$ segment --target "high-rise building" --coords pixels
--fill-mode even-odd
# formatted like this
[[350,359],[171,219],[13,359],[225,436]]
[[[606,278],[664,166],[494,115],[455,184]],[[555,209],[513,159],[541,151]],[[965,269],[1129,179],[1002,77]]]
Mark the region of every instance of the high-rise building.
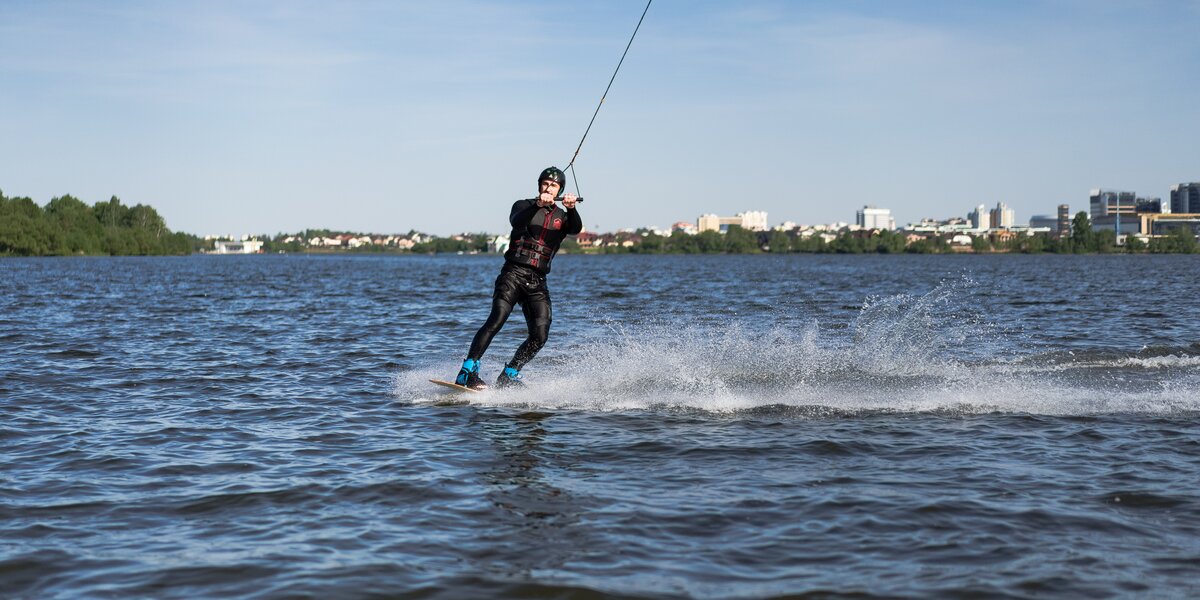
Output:
[[856,224],[865,229],[895,229],[895,222],[890,213],[890,209],[886,209],[878,208],[873,205],[869,205],[856,212]]
[[985,205],[980,204],[976,207],[975,211],[971,212],[968,216],[974,230],[981,231],[985,231],[991,228],[990,214]]
[[1093,230],[1114,230],[1118,235],[1130,233],[1140,233],[1141,222],[1136,215],[1143,213],[1161,213],[1162,204],[1160,198],[1140,198],[1134,192],[1122,191],[1108,191],[1096,189],[1090,193],[1091,219]]
[[1070,209],[1068,204],[1060,204],[1057,211],[1058,219],[1058,223],[1057,232],[1060,237],[1065,237],[1070,235],[1071,225],[1071,218]]
[[1015,226],[1015,211],[1002,202],[999,202],[996,207],[990,211],[990,223],[992,228],[1008,229]]
[[1170,207],[1170,212],[1176,214],[1200,214],[1200,183],[1182,183],[1171,186]]
[[1093,221],[1101,217],[1121,215],[1129,215],[1131,219],[1136,212],[1137,197],[1135,192],[1123,191],[1108,191],[1095,189],[1090,192],[1090,216]]

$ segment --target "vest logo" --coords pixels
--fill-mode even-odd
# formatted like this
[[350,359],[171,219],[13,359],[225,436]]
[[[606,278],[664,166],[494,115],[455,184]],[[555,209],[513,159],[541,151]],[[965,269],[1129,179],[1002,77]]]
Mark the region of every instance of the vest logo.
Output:
[[553,229],[561,229],[562,222],[562,218],[556,218],[553,222]]

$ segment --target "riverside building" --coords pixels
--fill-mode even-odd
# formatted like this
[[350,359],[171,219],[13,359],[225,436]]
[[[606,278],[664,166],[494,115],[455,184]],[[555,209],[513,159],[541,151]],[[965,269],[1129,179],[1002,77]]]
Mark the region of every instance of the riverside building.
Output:
[[1143,229],[1143,223],[1138,215],[1145,214],[1162,214],[1161,198],[1139,198],[1134,191],[1108,191],[1096,189],[1090,192],[1090,203],[1092,227],[1094,231],[1109,230],[1113,231],[1119,236],[1127,234],[1150,233]]
[[1170,188],[1170,204],[1169,209],[1171,213],[1200,214],[1200,183],[1182,183],[1174,185]]
[[214,242],[214,248],[213,253],[218,254],[254,254],[262,251],[263,242],[259,240],[249,240],[237,241],[219,240]]
[[698,232],[713,231],[726,232],[731,225],[735,225],[751,231],[764,231],[768,230],[767,211],[747,211],[738,214],[733,217],[722,217],[715,214],[709,214],[701,215],[698,219],[696,228]]
[[1172,230],[1180,228],[1190,229],[1194,235],[1200,236],[1200,214],[1194,213],[1148,213],[1139,215],[1140,232],[1145,235],[1156,237],[1170,234]]
[[878,208],[873,205],[868,205],[856,212],[856,224],[863,229],[883,229],[890,230],[895,229],[895,221],[890,212],[890,209]]
[[975,210],[968,215],[973,230],[978,231],[988,231],[991,227],[990,213],[983,204],[977,206]]
[[1015,226],[1015,211],[1002,202],[998,202],[995,209],[990,210],[990,224],[992,229],[1008,229]]

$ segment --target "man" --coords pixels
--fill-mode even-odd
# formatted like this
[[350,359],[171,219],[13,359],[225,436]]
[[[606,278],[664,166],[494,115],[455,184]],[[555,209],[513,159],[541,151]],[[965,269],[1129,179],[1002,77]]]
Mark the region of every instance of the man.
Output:
[[476,334],[455,383],[475,389],[487,389],[479,375],[480,361],[495,335],[500,331],[516,304],[520,303],[530,333],[498,378],[497,385],[502,387],[520,384],[520,371],[546,343],[551,322],[551,300],[546,284],[546,275],[550,272],[552,260],[564,238],[582,232],[582,221],[575,208],[578,198],[572,193],[561,197],[563,209],[555,205],[565,186],[565,175],[559,168],[551,166],[541,172],[538,179],[539,195],[536,199],[519,200],[513,204],[510,214],[512,229],[509,248],[505,255],[505,264],[496,280],[491,311],[486,321]]

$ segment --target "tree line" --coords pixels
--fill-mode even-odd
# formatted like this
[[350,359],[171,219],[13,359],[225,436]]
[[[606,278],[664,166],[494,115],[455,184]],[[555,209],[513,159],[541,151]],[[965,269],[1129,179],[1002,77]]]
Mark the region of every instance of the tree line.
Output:
[[[126,206],[116,197],[90,206],[69,194],[54,198],[43,207],[26,197],[7,198],[0,191],[0,255],[37,256],[70,255],[183,255],[204,249],[211,250],[212,244],[189,234],[169,231],[162,217],[152,207],[144,205]],[[885,230],[872,233],[845,231],[829,242],[819,235],[799,236],[781,231],[755,232],[731,225],[725,233],[707,231],[692,235],[677,230],[667,237],[647,232],[631,247],[609,246],[597,250],[606,253],[687,254],[740,253],[826,253],[849,254],[945,253],[954,251],[945,237],[936,235],[910,242],[905,233]],[[1198,253],[1200,245],[1190,228],[1178,227],[1166,236],[1151,239],[1148,243],[1129,235],[1124,246],[1117,246],[1114,231],[1094,231],[1086,211],[1077,213],[1068,236],[1052,236],[1044,234],[1024,235],[1004,241],[974,236],[971,247],[977,252],[1062,253]],[[488,235],[478,233],[465,239],[437,238],[413,246],[412,253],[443,253],[487,251]],[[265,252],[301,252],[307,250],[301,242],[284,243],[282,234],[274,237],[263,235]],[[568,252],[586,251],[570,238],[561,247]],[[333,235],[328,230],[305,230],[304,238]],[[373,245],[356,250],[366,252],[389,251]]]
[[[327,251],[370,254],[401,253],[448,253],[487,252],[492,235],[481,233],[464,235],[462,239],[433,237],[427,241],[415,244],[409,249],[400,249],[390,246],[374,244],[366,244],[353,248],[338,247],[334,248],[312,247],[305,241],[314,238],[327,238],[347,234],[359,236],[364,234],[354,232],[324,229],[308,229],[294,234],[282,233],[274,235],[264,234],[254,237],[263,241],[263,252],[268,253],[290,253],[323,252]],[[406,236],[411,238],[418,233],[411,229]],[[206,243],[211,247],[211,242]]]
[[90,206],[71,195],[58,196],[42,207],[27,197],[6,198],[0,191],[0,255],[35,256],[80,255],[187,255],[199,248],[200,240],[190,234],[170,232],[164,220],[152,207],[144,205],[126,206],[116,197]]

